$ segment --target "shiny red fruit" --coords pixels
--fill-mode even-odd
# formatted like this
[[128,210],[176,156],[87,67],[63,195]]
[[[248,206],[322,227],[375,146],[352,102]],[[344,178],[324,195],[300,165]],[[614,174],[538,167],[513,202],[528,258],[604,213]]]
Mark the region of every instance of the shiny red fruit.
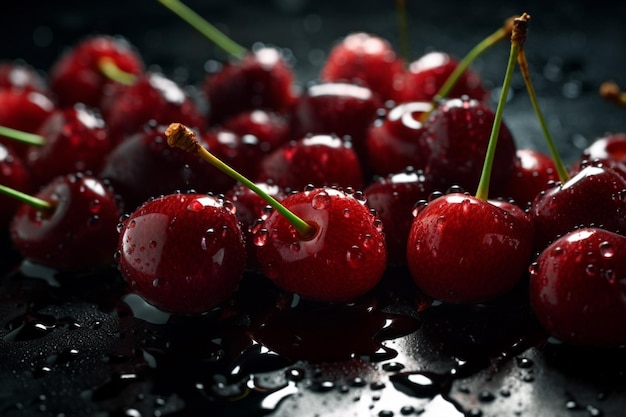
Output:
[[91,107],[98,108],[107,89],[116,84],[112,79],[106,76],[101,67],[102,59],[110,59],[121,70],[127,73],[137,75],[141,74],[144,69],[143,61],[137,50],[125,38],[106,35],[95,35],[84,39],[63,53],[52,66],[49,72],[49,81],[50,87],[60,107],[70,106],[77,103],[82,103]]
[[583,228],[568,233],[556,240],[544,250],[530,268],[530,301],[536,315],[549,334],[567,343],[598,347],[615,347],[626,344],[626,299],[623,294],[626,283],[626,237],[598,228]]
[[74,270],[91,268],[112,263],[117,243],[116,227],[119,220],[120,212],[115,194],[108,186],[95,177],[79,174],[69,174],[55,179],[36,194],[36,197],[51,203],[52,207],[49,212],[36,209],[29,205],[23,204],[15,215],[10,228],[12,241],[23,257],[33,262],[63,270]]
[[123,221],[119,239],[119,269],[130,288],[150,303],[163,310],[181,314],[199,314],[210,310],[222,303],[237,289],[245,265],[246,253],[242,234],[232,204],[214,196],[193,194],[171,194],[154,199],[141,206]]
[[388,41],[378,36],[362,32],[356,32],[348,35],[332,48],[320,73],[320,80],[324,82],[348,82],[367,86],[383,100],[394,99],[397,95],[404,72],[404,63]]
[[22,61],[5,61],[0,63],[0,89],[15,89],[20,90],[35,91],[43,93],[48,93],[48,86],[43,75],[28,64]]
[[[0,184],[22,192],[29,193],[32,187],[30,178],[30,174],[23,162],[11,148],[7,147],[0,143]],[[8,228],[9,224],[20,204],[17,200],[11,197],[0,194],[0,229],[4,230]]]
[[423,293],[431,298],[450,303],[473,303],[487,301],[503,295],[512,289],[526,272],[531,258],[533,245],[533,225],[530,217],[516,205],[497,201],[483,201],[467,194],[451,193],[432,200],[418,211],[413,221],[407,245],[407,261],[412,278]]
[[257,138],[260,148],[264,153],[268,153],[282,144],[288,141],[290,134],[289,122],[285,115],[279,113],[258,109],[241,113],[225,121],[222,125],[223,129],[227,130],[242,136],[251,135]]
[[275,211],[253,232],[258,256],[264,274],[280,288],[288,292],[299,294],[303,297],[327,302],[346,302],[356,299],[371,290],[381,279],[387,265],[387,255],[381,223],[365,204],[365,199],[357,199],[354,195],[332,188],[317,188],[287,196],[281,203],[315,229],[313,236],[301,237],[283,215]]

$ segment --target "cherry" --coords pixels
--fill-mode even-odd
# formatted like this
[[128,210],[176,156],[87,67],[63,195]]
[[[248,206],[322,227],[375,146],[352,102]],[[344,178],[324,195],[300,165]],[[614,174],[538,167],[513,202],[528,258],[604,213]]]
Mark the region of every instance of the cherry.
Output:
[[218,159],[199,144],[193,131],[178,123],[173,123],[168,128],[167,135],[170,146],[180,147],[211,162],[223,171],[262,196],[274,209],[261,224],[255,226],[254,237],[259,261],[264,274],[280,288],[313,299],[331,302],[343,302],[355,299],[369,291],[379,282],[386,267],[387,255],[381,223],[367,208],[362,194],[327,187],[317,188],[312,187],[284,198],[281,203],[265,193],[255,184]]
[[130,288],[148,302],[165,311],[181,314],[197,314],[207,312],[222,303],[237,289],[245,265],[246,253],[243,237],[232,204],[212,195],[192,193],[188,194],[170,194],[148,201],[134,211],[121,224],[118,248],[119,269]]
[[83,172],[88,171],[94,173],[100,172],[104,159],[111,149],[112,145],[109,139],[104,121],[98,112],[81,104],[74,106],[56,110],[45,119],[37,133],[42,136],[44,143],[40,146],[30,146],[26,154],[25,161],[32,175],[33,181],[36,186],[41,186],[48,183],[57,176],[74,172]]
[[430,111],[432,107],[430,103],[422,102],[410,102],[400,104],[387,111],[385,117],[377,119],[369,126],[366,139],[367,155],[367,164],[375,175],[384,175],[402,172],[406,167],[424,168],[431,149],[423,138],[424,129],[421,120],[421,115]]
[[[31,192],[31,187],[30,174],[25,165],[12,149],[3,145],[0,142],[0,184],[25,193]],[[11,197],[0,194],[0,229],[8,228],[8,226],[19,206],[19,201]]]
[[407,262],[412,277],[421,291],[431,298],[450,303],[471,303],[488,301],[511,290],[526,271],[532,254],[533,242],[533,224],[530,218],[521,208],[508,202],[488,200],[487,196],[500,132],[502,114],[520,44],[524,40],[528,16],[524,14],[515,20],[512,37],[511,50],[499,103],[493,119],[493,125],[476,196],[455,192],[437,198],[423,204],[416,209],[407,244]]
[[583,150],[579,159],[570,169],[570,174],[575,174],[586,165],[590,163],[601,163],[605,166],[616,170],[626,178],[626,133],[619,132],[615,133],[608,133],[595,139],[588,147]]
[[557,238],[579,227],[588,226],[600,227],[616,233],[626,233],[626,219],[623,215],[626,211],[626,203],[624,196],[626,189],[626,180],[615,171],[600,164],[587,166],[564,183],[555,183],[536,197],[531,206],[529,212],[536,226],[535,245],[537,250],[541,250]]
[[263,152],[268,153],[282,144],[288,141],[290,134],[289,122],[285,115],[260,109],[256,109],[241,113],[225,121],[222,125],[224,129],[240,135],[251,135],[256,137]]
[[[44,187],[33,197],[17,193],[11,193],[26,202],[21,205],[12,221],[10,228],[12,242],[23,257],[33,262],[62,270],[78,270],[107,265],[113,262],[113,256],[117,243],[116,226],[119,220],[120,212],[116,196],[107,184],[92,176],[77,173],[58,177]],[[7,187],[2,187],[5,193]]]
[[133,211],[140,205],[150,198],[173,193],[179,190],[185,191],[194,189],[203,192],[225,192],[233,185],[234,181],[222,175],[210,164],[179,149],[172,149],[167,145],[165,133],[166,126],[151,123],[144,130],[130,136],[112,150],[107,157],[103,167],[98,176],[107,180],[121,197],[125,211]]
[[49,92],[47,83],[43,75],[28,64],[22,61],[7,61],[3,62],[0,62],[0,89],[15,89],[20,90],[35,91],[46,94]]
[[[82,40],[63,53],[52,66],[49,71],[49,83],[56,100],[60,107],[71,106],[79,102],[96,109],[100,106],[104,96],[111,87],[121,81],[125,84],[132,84],[137,76],[144,72],[144,65],[141,57],[134,46],[126,39],[120,36],[98,35],[92,35]],[[115,71],[122,76],[111,75],[111,71]]]
[[626,344],[626,304],[623,294],[624,282],[626,275],[626,237],[600,228],[582,228],[567,233],[553,242],[543,250],[530,269],[530,301],[537,318],[550,334],[566,343],[598,347],[615,347]]
[[283,188],[290,190],[301,190],[309,184],[321,185],[335,185],[360,189],[364,183],[363,172],[360,161],[350,143],[332,135],[321,134],[308,136],[299,140],[287,142],[263,158],[260,163],[259,172],[255,179],[259,182],[265,182],[270,181]]
[[364,193],[369,207],[375,210],[384,226],[385,238],[388,254],[388,265],[393,266],[399,266],[406,265],[406,252],[408,236],[413,220],[413,210],[418,201],[428,199],[431,194],[436,191],[435,180],[420,170],[408,169],[405,171],[377,178],[365,188]]
[[324,82],[348,82],[367,86],[380,97],[383,101],[393,99],[397,97],[401,79],[404,74],[404,62],[397,55],[394,49],[389,42],[379,36],[363,32],[356,32],[348,35],[332,48],[320,72],[320,80]]
[[203,113],[199,106],[189,93],[174,81],[160,72],[148,71],[139,76],[133,85],[128,86],[118,85],[115,91],[103,105],[102,114],[108,129],[110,140],[116,144],[122,141],[128,136],[141,131],[147,122],[167,123],[171,120],[181,120],[190,126],[199,130],[203,130],[207,124]]

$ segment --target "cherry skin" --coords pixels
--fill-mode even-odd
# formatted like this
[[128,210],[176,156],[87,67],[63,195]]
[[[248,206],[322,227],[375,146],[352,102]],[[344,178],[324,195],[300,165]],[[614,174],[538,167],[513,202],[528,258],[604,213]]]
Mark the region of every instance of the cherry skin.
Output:
[[580,158],[572,167],[569,172],[574,175],[587,164],[600,162],[605,166],[616,170],[626,178],[626,133],[617,132],[619,133],[608,133],[601,137],[595,139],[588,147],[583,150]]
[[407,243],[407,261],[412,278],[423,293],[433,299],[451,303],[473,303],[489,301],[506,293],[514,287],[527,270],[531,258],[533,245],[533,223],[529,216],[516,205],[495,200],[485,201],[469,195],[458,193],[451,193],[435,199],[419,209],[413,221]]
[[46,94],[49,93],[48,85],[43,75],[28,64],[22,61],[7,61],[3,62],[0,62],[0,89],[15,89],[20,90],[35,91]]
[[74,172],[83,172],[87,171],[95,173],[99,172],[106,156],[112,148],[112,144],[109,139],[104,121],[97,111],[79,104],[74,106],[56,110],[44,121],[37,133],[43,137],[46,142],[41,146],[30,146],[26,154],[25,161],[33,177],[33,181],[36,186],[41,186],[51,181],[54,177]]
[[623,196],[626,191],[626,180],[614,170],[601,166],[588,165],[563,184],[556,183],[536,197],[531,206],[529,212],[536,226],[535,243],[536,250],[540,251],[557,238],[577,228],[585,226],[596,226],[617,233],[626,234],[626,219],[623,215],[626,211],[626,203]]
[[120,210],[116,196],[107,184],[92,176],[80,174],[67,174],[52,181],[37,193],[36,197],[50,203],[52,207],[46,212],[23,203],[15,215],[10,227],[12,242],[25,259],[61,270],[81,270],[111,264],[117,243],[116,226],[119,222]]
[[275,112],[268,111],[260,109],[253,110],[241,113],[225,121],[222,125],[224,129],[240,135],[251,135],[256,137],[263,152],[267,153],[284,143],[290,138],[289,121],[285,115]]
[[[11,148],[7,147],[0,143],[0,184],[22,192],[29,193],[32,188],[30,174],[26,166],[16,153]],[[0,229],[7,229],[12,218],[20,205],[18,201],[8,196],[0,195]]]
[[395,99],[398,93],[397,89],[404,73],[404,62],[398,56],[389,42],[378,36],[363,32],[356,32],[348,35],[332,48],[320,72],[320,80],[324,82],[349,82],[366,86],[374,92],[384,101]]
[[50,87],[60,107],[72,106],[77,103],[82,103],[90,107],[99,108],[105,94],[116,83],[102,71],[103,60],[108,59],[112,61],[116,67],[125,72],[136,76],[144,72],[144,65],[141,57],[135,47],[128,42],[125,38],[106,35],[93,35],[82,40],[62,54],[52,66],[49,72],[49,81]]
[[600,228],[583,228],[570,232],[557,239],[544,250],[530,268],[530,301],[535,314],[550,335],[570,344],[598,347],[615,347],[626,344],[626,303],[623,290],[626,280],[626,237]]
[[423,170],[431,150],[423,137],[424,127],[419,117],[432,109],[432,104],[424,102],[410,102],[397,105],[388,111],[384,118],[377,119],[368,129],[366,138],[367,156],[367,164],[375,175],[383,175],[399,173],[409,167]]
[[259,261],[264,274],[282,290],[315,300],[330,302],[345,302],[354,300],[371,290],[381,279],[387,265],[387,256],[382,225],[365,204],[365,200],[335,188],[324,187],[311,189],[290,195],[282,200],[282,204],[315,229],[312,236],[301,237],[284,216],[274,210],[253,232]]
[[118,254],[119,268],[129,287],[148,302],[165,311],[180,314],[200,314],[215,308],[233,294],[240,282],[245,264],[246,252],[242,233],[232,204],[212,195],[191,193],[187,194],[170,194],[146,202],[123,221],[119,241]]
[[321,186],[328,185],[334,185],[345,187],[361,188],[364,182],[361,164],[354,150],[349,143],[333,135],[320,134],[308,136],[299,140],[286,143],[276,149],[261,161],[258,174],[255,178],[257,182],[271,182],[285,189],[293,191],[300,191],[309,184]]
[[[429,144],[430,151],[425,171],[434,177],[439,179],[444,187],[458,185],[467,190],[475,190],[479,181],[495,115],[494,111],[485,105],[475,100],[464,98],[447,100],[436,109],[424,123],[425,135],[423,139]],[[513,173],[516,159],[516,145],[510,130],[502,123],[499,132],[491,176],[491,193],[497,195]]]
[[209,103],[209,125],[219,124],[240,113],[256,109],[261,109],[273,111],[280,113],[288,113],[295,99],[294,86],[294,74],[279,50],[271,47],[263,47],[245,55],[243,59],[228,62],[217,71],[207,74],[202,86],[203,91]]

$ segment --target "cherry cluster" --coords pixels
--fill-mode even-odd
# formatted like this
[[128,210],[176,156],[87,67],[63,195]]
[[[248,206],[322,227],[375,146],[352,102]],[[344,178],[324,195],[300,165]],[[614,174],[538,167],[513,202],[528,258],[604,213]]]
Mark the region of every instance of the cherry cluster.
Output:
[[[479,76],[446,52],[431,52],[410,63],[400,57],[389,41],[370,33],[351,33],[331,48],[317,80],[300,89],[279,48],[264,46],[252,50],[238,49],[231,60],[208,74],[199,85],[181,85],[156,69],[148,69],[137,49],[122,37],[94,35],[72,46],[43,75],[20,61],[0,65],[0,183],[27,204],[0,195],[0,224],[9,230],[13,244],[26,259],[63,270],[78,270],[116,263],[131,288],[160,309],[182,314],[202,313],[221,305],[235,292],[245,270],[260,272],[284,291],[327,302],[350,302],[372,290],[390,269],[407,267],[419,290],[432,300],[454,303],[490,302],[528,278],[531,303],[539,319],[551,334],[569,343],[610,346],[626,343],[626,235],[626,135],[614,134],[597,139],[565,173],[553,157],[532,149],[518,149],[512,132],[488,104],[488,93]],[[441,93],[452,76],[455,84]]]

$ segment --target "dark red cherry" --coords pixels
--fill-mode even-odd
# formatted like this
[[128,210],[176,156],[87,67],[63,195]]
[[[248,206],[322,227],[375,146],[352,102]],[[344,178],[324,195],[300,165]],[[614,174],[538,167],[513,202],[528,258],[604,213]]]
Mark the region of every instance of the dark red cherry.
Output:
[[570,173],[574,175],[587,164],[600,162],[605,166],[614,169],[626,178],[626,133],[617,132],[619,133],[608,133],[601,137],[595,139],[588,147],[584,149],[578,161],[570,168]]
[[[458,61],[449,54],[444,52],[436,51],[427,53],[409,65],[403,81],[403,87],[400,91],[398,102],[415,101],[431,102],[439,90],[458,65]],[[467,68],[448,95],[447,98],[460,98],[464,95],[481,102],[485,102],[488,96],[487,92],[483,86],[482,81],[478,74]]]
[[209,111],[209,120],[211,125],[220,123],[240,113],[255,109],[263,109],[283,113],[287,113],[293,104],[295,96],[294,87],[294,75],[290,66],[285,60],[281,51],[272,47],[261,47],[245,55],[241,60],[232,60],[215,72],[207,74],[202,87],[210,106]]
[[367,86],[380,97],[383,101],[395,99],[398,93],[404,72],[404,62],[399,58],[394,49],[388,41],[379,36],[363,32],[356,32],[345,37],[331,49],[320,73],[320,80],[324,82],[348,82]]
[[23,61],[7,61],[3,62],[0,62],[0,89],[14,89],[40,92],[46,94],[48,93],[48,86],[43,74],[34,69],[32,66]]
[[193,193],[189,194],[171,194],[146,202],[123,221],[119,241],[119,269],[131,289],[147,301],[160,309],[179,314],[198,314],[211,310],[226,300],[236,290],[241,279],[246,261],[246,252],[242,234],[232,204],[214,196]]
[[370,211],[364,200],[337,189],[324,187],[312,189],[290,195],[282,200],[283,205],[313,228],[312,236],[301,236],[283,215],[274,210],[253,232],[259,261],[265,275],[283,290],[316,300],[332,302],[342,302],[351,301],[365,294],[376,286],[387,266],[387,255],[381,223]]
[[166,124],[174,120],[180,121],[195,129],[202,130],[206,127],[205,117],[198,104],[184,88],[163,74],[158,72],[146,72],[141,75],[132,86],[118,86],[115,92],[103,105],[102,113],[108,129],[112,143],[119,143],[127,136],[141,131],[148,122]]
[[[450,99],[441,104],[424,123],[424,137],[430,148],[430,152],[425,171],[440,181],[446,187],[457,185],[468,191],[476,189],[482,170],[495,116],[495,112],[485,105],[476,100],[470,99]],[[502,188],[513,173],[516,161],[516,146],[513,135],[503,122],[500,127],[491,176],[491,193],[498,196]]]
[[[29,193],[32,188],[30,174],[25,165],[12,148],[7,147],[0,143],[0,184],[25,193]],[[20,204],[18,201],[8,196],[0,194],[0,229],[6,229],[18,208]]]
[[151,124],[144,130],[130,136],[111,151],[107,158],[99,177],[107,180],[121,197],[125,211],[130,212],[150,198],[173,193],[178,190],[186,191],[193,189],[203,193],[210,192],[220,193],[226,191],[234,184],[234,180],[227,177],[210,164],[179,149],[170,148],[167,144],[165,135],[166,126]]
[[537,150],[531,149],[518,149],[516,152],[517,157],[513,174],[509,177],[509,181],[504,186],[500,194],[504,198],[512,199],[516,204],[523,208],[527,208],[539,193],[549,187],[549,183],[559,181],[559,179],[553,159],[549,156]]
[[34,184],[40,186],[46,184],[57,176],[75,172],[87,172],[98,173],[102,167],[105,159],[112,147],[112,144],[108,137],[104,121],[98,112],[82,105],[78,104],[74,106],[56,110],[45,120],[37,133],[43,137],[45,142],[42,146],[31,146],[27,151],[25,162],[31,172]]
[[90,107],[98,108],[101,104],[104,95],[108,94],[107,90],[116,83],[103,71],[102,64],[109,59],[115,66],[126,73],[137,76],[144,71],[144,65],[141,57],[135,47],[122,37],[105,35],[93,35],[82,40],[65,51],[50,68],[49,75],[50,88],[55,95],[56,99],[60,107],[71,106],[77,103],[82,103]]
[[346,187],[361,188],[364,182],[361,164],[351,144],[333,135],[321,135],[308,136],[299,140],[287,142],[265,157],[261,162],[256,180],[258,182],[271,182],[285,189],[293,191],[299,191],[309,184],[322,186],[327,185],[335,185]]
[[289,140],[290,134],[289,122],[286,116],[282,114],[259,109],[255,109],[241,113],[225,121],[221,126],[226,130],[231,131],[242,136],[247,135],[251,135],[256,137],[263,152],[267,153]]
[[387,175],[401,172],[408,167],[412,167],[416,169],[424,169],[430,153],[430,148],[423,137],[424,129],[423,124],[420,120],[420,116],[432,109],[432,104],[424,102],[411,102],[398,105],[387,112],[385,117],[377,119],[368,129],[366,138],[367,156],[367,164],[375,175]]
[[119,221],[120,212],[115,193],[104,183],[95,177],[79,174],[70,174],[57,178],[45,186],[35,196],[49,203],[51,207],[46,210],[38,209],[24,203],[20,206],[11,224],[11,236],[13,243],[23,257],[33,262],[63,270],[74,270],[92,268],[112,263],[117,243],[116,227]]
[[537,196],[531,206],[529,212],[533,219],[536,229],[535,243],[536,249],[540,251],[557,238],[575,229],[582,227],[599,227],[617,233],[626,234],[626,201],[624,197],[626,193],[626,180],[614,170],[601,166],[588,165],[564,183],[556,183]]
[[603,229],[595,228],[583,228],[567,233],[557,239],[544,250],[530,268],[530,301],[535,314],[549,334],[566,343],[597,347],[616,347],[626,344],[626,300],[624,296],[624,288],[626,284],[626,237]]
[[436,191],[435,183],[433,179],[420,170],[408,170],[398,173],[379,178],[367,186],[364,191],[368,206],[375,210],[384,226],[386,244],[388,251],[388,263],[392,266],[406,265],[406,251],[408,236],[413,220],[413,209],[420,200],[427,200],[431,194]]
[[452,193],[434,199],[416,211],[407,243],[407,260],[410,272],[419,289],[427,296],[444,302],[457,303],[472,303],[488,301],[503,295],[512,289],[526,272],[531,258],[533,246],[533,224],[531,218],[520,208],[513,204],[500,201],[485,201],[469,195],[458,193]]

